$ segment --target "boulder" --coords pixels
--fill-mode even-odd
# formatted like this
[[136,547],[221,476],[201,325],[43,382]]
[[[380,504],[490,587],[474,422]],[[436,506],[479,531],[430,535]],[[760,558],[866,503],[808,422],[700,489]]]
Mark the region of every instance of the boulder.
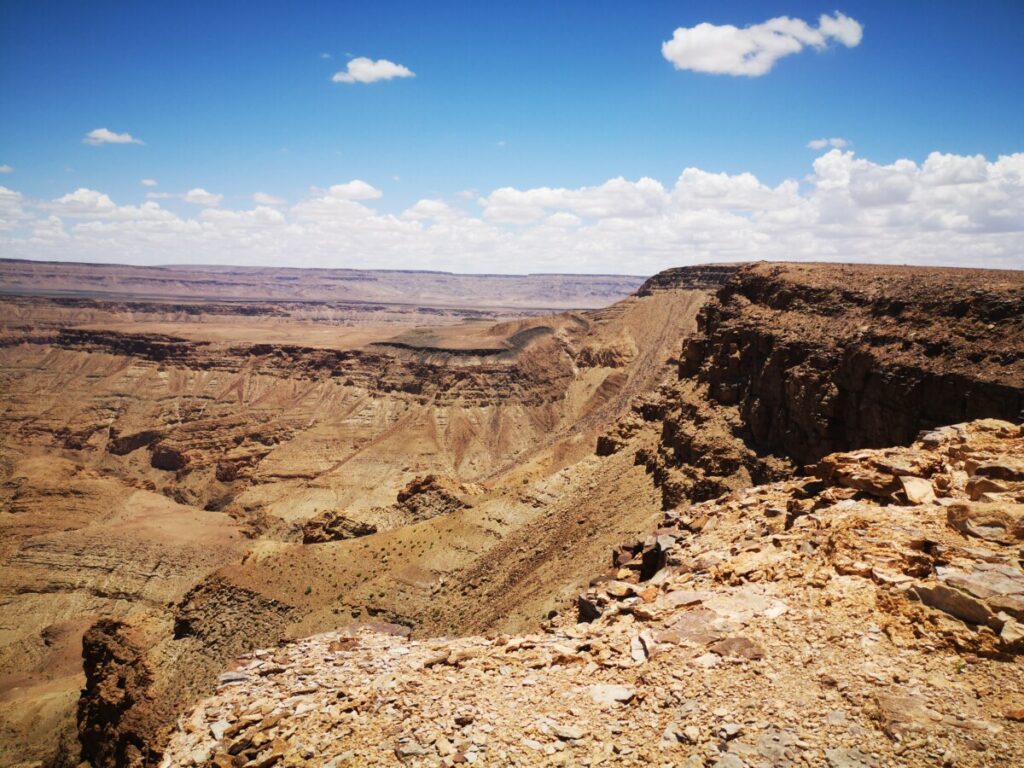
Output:
[[334,511],[326,511],[306,521],[303,527],[303,544],[311,544],[350,539],[373,534],[377,532],[376,526],[355,520],[340,512]]
[[968,536],[972,536],[997,543],[1008,544],[1024,540],[1024,504],[973,502],[957,502],[947,506],[947,521],[950,526]]

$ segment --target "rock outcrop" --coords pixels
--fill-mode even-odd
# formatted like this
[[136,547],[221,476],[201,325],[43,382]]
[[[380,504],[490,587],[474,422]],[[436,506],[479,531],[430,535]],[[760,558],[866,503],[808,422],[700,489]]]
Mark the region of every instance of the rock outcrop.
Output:
[[153,761],[155,755],[149,753],[138,733],[147,731],[137,721],[150,715],[146,691],[152,679],[143,657],[145,642],[133,628],[121,622],[102,619],[86,632],[83,639],[83,665],[86,671],[86,686],[92,695],[80,699],[78,715],[82,758],[98,765],[135,765]]
[[[579,597],[580,616],[557,616],[536,634],[421,640],[356,627],[243,656],[222,675],[217,692],[180,720],[162,766],[301,765],[452,766],[463,763],[488,765],[693,766],[984,766],[1024,762],[1024,668],[1016,661],[1024,651],[1018,507],[1024,498],[1018,458],[1024,454],[1024,426],[985,419],[928,433],[910,447],[828,455],[817,466],[816,475],[732,492],[717,499],[670,511],[645,543],[615,550],[616,567]],[[1001,475],[1001,488],[977,499],[979,480]],[[1007,509],[1006,525],[990,525],[992,504]]]
[[309,544],[322,543],[330,541],[337,541],[369,535],[377,532],[377,527],[371,524],[358,521],[338,511],[325,511],[307,520],[303,525],[303,544]]
[[422,520],[441,515],[450,514],[468,506],[456,493],[458,489],[451,483],[443,480],[434,474],[412,479],[397,495],[397,506],[409,514],[415,520]]
[[921,430],[957,421],[987,417],[1018,420],[1024,409],[1024,282],[1020,273],[977,270],[938,270],[856,265],[759,264],[740,267],[699,315],[700,334],[685,343],[680,365],[681,373],[705,385],[712,401],[739,409],[744,436],[753,447],[808,464],[833,451],[907,443]]

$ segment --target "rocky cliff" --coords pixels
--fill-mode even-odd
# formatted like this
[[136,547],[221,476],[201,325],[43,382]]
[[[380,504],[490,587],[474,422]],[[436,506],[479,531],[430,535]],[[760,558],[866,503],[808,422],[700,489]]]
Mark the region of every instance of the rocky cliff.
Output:
[[956,421],[985,417],[1017,420],[1024,411],[1024,281],[1021,273],[978,270],[941,270],[855,265],[762,264],[740,267],[699,314],[700,333],[684,345],[680,373],[706,386],[709,397],[720,405],[737,406],[750,446],[807,464],[834,450],[908,443],[921,430]]
[[244,656],[222,674],[217,692],[180,720],[161,766],[324,765],[453,766],[457,764],[631,766],[667,765],[725,768],[814,765],[847,768],[1018,765],[1024,755],[1024,574],[1018,564],[1024,529],[1024,428],[990,419],[929,432],[911,447],[827,455],[816,469],[816,477],[760,486],[668,514],[643,548],[580,597],[581,617],[557,617],[534,634],[420,641],[369,627],[325,634]]
[[[1018,420],[1024,408],[1024,275],[1014,272],[845,265],[761,264],[716,268],[720,286],[698,315],[698,332],[683,342],[676,379],[637,403],[633,414],[599,440],[598,453],[614,453],[646,422],[660,426],[658,444],[641,448],[636,455],[662,490],[665,509],[690,501],[709,499],[728,490],[784,477],[834,451],[911,442],[921,430],[964,419],[987,417]],[[664,285],[688,278],[671,270],[647,282]]]

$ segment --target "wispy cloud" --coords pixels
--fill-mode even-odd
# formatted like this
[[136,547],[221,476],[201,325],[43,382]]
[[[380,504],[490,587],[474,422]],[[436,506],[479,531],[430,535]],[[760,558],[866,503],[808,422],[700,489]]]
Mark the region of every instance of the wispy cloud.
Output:
[[83,143],[95,146],[106,144],[143,144],[144,142],[134,137],[129,133],[117,133],[105,128],[98,128],[88,132],[83,139]]
[[338,83],[361,83],[366,84],[398,78],[416,77],[414,73],[408,68],[385,59],[374,60],[364,57],[358,57],[349,61],[346,70],[335,73],[332,79]]
[[158,182],[154,179],[149,178],[145,178],[141,180],[142,186],[149,187],[154,187],[158,185]]
[[837,11],[833,16],[821,15],[817,28],[800,19],[780,17],[742,28],[731,25],[716,25],[704,22],[690,28],[682,27],[676,29],[671,39],[662,44],[662,55],[678,69],[705,73],[755,77],[765,75],[780,58],[801,52],[807,46],[821,51],[833,40],[847,47],[856,47],[861,41],[864,29],[859,22]]
[[12,166],[5,164],[0,165],[0,173],[5,174],[13,173],[14,169]]
[[256,204],[261,205],[276,206],[285,204],[287,202],[285,199],[262,192],[257,192],[252,195],[253,200]]
[[815,150],[819,150],[827,148],[843,149],[849,146],[850,142],[843,138],[836,137],[832,138],[820,138],[809,141],[806,146],[810,149]]

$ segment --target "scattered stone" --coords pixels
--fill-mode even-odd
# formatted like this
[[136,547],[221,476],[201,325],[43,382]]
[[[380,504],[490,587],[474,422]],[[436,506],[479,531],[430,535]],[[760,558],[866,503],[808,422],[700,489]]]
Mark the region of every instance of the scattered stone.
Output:
[[617,703],[626,703],[632,700],[636,694],[636,690],[631,686],[611,684],[590,685],[590,691],[591,697],[596,703],[608,706]]
[[578,726],[560,725],[553,725],[551,731],[560,739],[566,741],[583,739],[586,734],[586,730]]
[[726,723],[719,728],[718,733],[719,737],[725,740],[730,740],[735,738],[742,733],[742,726],[737,723]]
[[899,479],[903,489],[904,494],[909,502],[916,505],[934,503],[936,499],[933,486],[931,482],[921,478],[909,476],[901,476]]
[[709,647],[711,651],[721,656],[730,657],[738,657],[750,660],[757,660],[764,657],[764,650],[760,645],[744,637],[732,637],[714,643]]
[[855,748],[832,748],[826,750],[825,754],[830,768],[872,768],[876,764],[872,761],[869,761],[868,757]]

